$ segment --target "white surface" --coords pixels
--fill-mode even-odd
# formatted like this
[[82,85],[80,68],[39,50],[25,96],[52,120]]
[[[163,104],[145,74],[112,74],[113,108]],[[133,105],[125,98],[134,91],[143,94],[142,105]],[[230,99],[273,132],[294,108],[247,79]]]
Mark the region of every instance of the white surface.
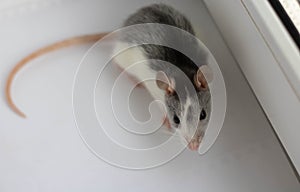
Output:
[[[224,75],[228,97],[228,107],[224,126],[216,143],[209,152],[202,156],[187,150],[169,163],[158,168],[141,171],[132,171],[112,167],[96,157],[87,149],[80,138],[74,122],[71,103],[71,91],[73,78],[77,65],[88,46],[82,46],[53,53],[36,60],[20,73],[14,84],[14,98],[28,116],[26,120],[19,118],[6,106],[3,93],[0,101],[3,108],[0,112],[0,192],[22,191],[118,191],[183,191],[228,191],[233,192],[274,191],[299,191],[300,186],[264,115],[230,53],[201,1],[178,1],[169,1],[189,17],[195,25],[203,41],[214,55]],[[26,14],[12,16],[1,21],[1,41],[0,50],[2,54],[0,61],[1,90],[4,90],[4,82],[10,69],[19,59],[35,49],[61,39],[76,35],[110,30],[118,28],[126,16],[144,4],[150,4],[135,0],[118,2],[118,6],[123,8],[116,11],[117,1],[102,2],[78,0],[51,7],[47,9],[42,8]]]
[[227,2],[221,2],[207,1],[207,4],[215,20],[243,71],[278,135],[299,173],[300,170],[300,149],[299,151],[300,142],[299,138],[300,132],[300,121],[299,117],[300,111],[300,59],[299,50],[291,38],[275,13],[266,1],[257,1],[243,0],[244,4],[240,1],[230,0]]

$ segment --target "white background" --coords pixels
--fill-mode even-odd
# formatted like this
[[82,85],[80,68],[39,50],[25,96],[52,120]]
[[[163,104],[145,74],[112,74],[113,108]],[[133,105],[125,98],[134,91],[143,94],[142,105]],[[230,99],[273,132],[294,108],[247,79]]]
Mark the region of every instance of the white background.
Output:
[[[0,116],[0,192],[17,191],[120,191],[207,191],[216,192],[221,191],[242,192],[262,191],[266,192],[299,191],[300,186],[274,134],[270,125],[228,49],[203,3],[195,0],[185,1],[166,1],[188,16],[194,25],[199,36],[211,51],[219,64],[224,76],[227,90],[228,106],[224,126],[216,143],[208,153],[202,156],[187,150],[169,163],[158,168],[141,171],[131,171],[110,166],[92,154],[86,147],[79,136],[73,117],[72,108],[72,84],[75,72],[82,56],[89,46],[80,46],[49,54],[30,63],[18,76],[14,84],[13,92],[14,100],[27,115],[28,119],[22,119],[17,116],[8,108],[2,91],[0,102],[1,109]],[[0,50],[1,54],[0,63],[0,89],[4,90],[5,80],[10,70],[19,59],[38,48],[48,44],[71,36],[113,30],[121,26],[123,20],[138,8],[151,2],[142,2],[137,0],[123,1],[89,1],[77,0],[71,1],[65,0],[35,9],[31,7],[16,8],[8,14],[4,11],[0,21]]]

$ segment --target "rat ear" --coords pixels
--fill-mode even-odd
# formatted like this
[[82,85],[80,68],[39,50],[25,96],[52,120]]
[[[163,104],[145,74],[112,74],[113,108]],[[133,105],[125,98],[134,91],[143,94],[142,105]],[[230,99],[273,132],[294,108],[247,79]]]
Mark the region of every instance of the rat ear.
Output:
[[210,83],[213,79],[213,74],[211,68],[207,65],[201,65],[203,66],[199,67],[195,75],[194,76],[194,83],[198,90],[207,90],[208,88],[208,83]]
[[174,93],[174,90],[175,84],[174,80],[171,79],[167,77],[167,75],[162,71],[158,71],[156,75],[156,83],[159,88],[166,91],[167,95],[168,93],[169,95]]

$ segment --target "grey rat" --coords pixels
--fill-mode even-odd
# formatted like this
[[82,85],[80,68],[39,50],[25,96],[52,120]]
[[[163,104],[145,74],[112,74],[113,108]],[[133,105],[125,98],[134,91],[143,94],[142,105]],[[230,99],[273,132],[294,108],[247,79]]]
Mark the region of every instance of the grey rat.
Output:
[[[115,57],[114,62],[123,69],[130,67],[134,60],[150,60],[145,64],[138,66],[136,71],[129,74],[135,79],[143,81],[146,73],[152,75],[156,81],[143,82],[144,86],[154,98],[163,101],[166,107],[167,116],[165,117],[164,122],[167,127],[172,128],[179,132],[182,137],[184,142],[188,144],[189,149],[193,150],[197,150],[205,133],[205,128],[210,118],[211,104],[211,97],[208,85],[209,80],[204,78],[212,75],[205,62],[197,65],[186,56],[178,51],[169,47],[151,44],[138,46]],[[153,23],[158,23],[173,26],[181,29],[193,35],[195,35],[192,25],[185,16],[170,6],[163,4],[152,4],[152,5],[144,7],[128,17],[124,22],[124,26],[130,26],[138,24]],[[11,98],[11,85],[15,74],[29,61],[43,54],[60,48],[91,41],[96,41],[102,38],[106,33],[82,36],[73,38],[59,42],[41,49],[31,54],[19,62],[10,74],[7,82],[6,91],[7,100],[11,108],[21,116],[26,116],[16,107]],[[138,31],[122,36],[119,43],[114,47],[119,48],[123,46],[127,46],[134,42],[144,38],[153,38],[157,40],[162,40],[171,36],[165,31],[161,30],[156,33],[150,33]],[[188,78],[192,82],[193,88],[196,92],[182,82],[182,73],[178,73],[172,69],[171,65],[178,67]],[[192,42],[190,46],[195,46],[195,50],[199,50],[199,55],[202,55],[201,50],[196,42]],[[169,65],[156,62],[157,59],[171,63]],[[195,119],[199,121],[198,126],[193,126]],[[183,95],[176,92],[179,89],[183,91]]]

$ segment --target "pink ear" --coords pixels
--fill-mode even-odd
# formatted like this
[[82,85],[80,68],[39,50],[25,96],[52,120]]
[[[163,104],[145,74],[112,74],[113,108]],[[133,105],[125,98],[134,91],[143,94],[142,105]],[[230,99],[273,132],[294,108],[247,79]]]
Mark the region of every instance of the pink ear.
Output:
[[166,91],[167,94],[173,94],[174,92],[175,82],[171,79],[168,78],[166,74],[162,71],[158,71],[156,75],[156,83],[159,88]]
[[194,83],[196,87],[200,90],[207,90],[208,88],[208,83],[210,83],[213,79],[213,74],[211,68],[207,65],[202,65],[197,71],[197,72],[194,76]]

